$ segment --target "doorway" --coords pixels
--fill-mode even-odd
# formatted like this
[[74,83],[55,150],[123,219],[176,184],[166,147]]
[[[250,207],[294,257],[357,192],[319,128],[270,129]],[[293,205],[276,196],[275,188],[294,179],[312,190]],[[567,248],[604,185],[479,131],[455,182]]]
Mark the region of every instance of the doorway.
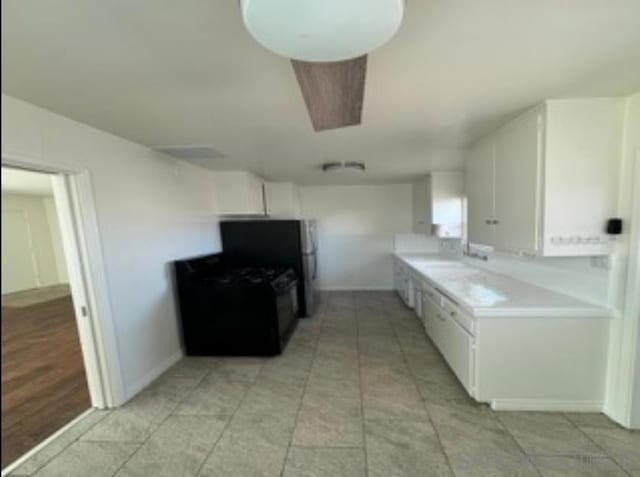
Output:
[[97,367],[91,358],[95,346],[90,335],[82,337],[82,329],[88,327],[77,314],[78,303],[85,300],[71,291],[78,288],[78,283],[73,284],[73,264],[67,263],[76,245],[65,232],[64,215],[70,213],[56,191],[57,175],[10,168],[2,166],[2,438],[2,467],[5,472],[8,466],[101,400],[94,398],[103,392],[99,383],[89,371]]

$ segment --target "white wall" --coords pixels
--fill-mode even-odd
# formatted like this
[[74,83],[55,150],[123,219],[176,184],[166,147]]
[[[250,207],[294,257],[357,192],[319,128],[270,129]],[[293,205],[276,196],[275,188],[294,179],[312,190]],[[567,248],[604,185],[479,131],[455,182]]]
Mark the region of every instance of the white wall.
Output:
[[[59,234],[59,230],[52,230],[49,223],[45,201],[45,196],[21,194],[2,192],[2,213],[4,214],[8,211],[18,211],[24,214],[30,233],[32,247],[12,247],[8,240],[11,236],[8,231],[2,230],[2,240],[6,242],[2,250],[13,254],[28,251],[32,252],[35,260],[35,281],[27,287],[18,285],[13,282],[14,270],[6,270],[3,266],[2,283],[2,294],[13,292],[23,289],[46,286],[65,282],[66,273],[61,276],[56,261],[56,242],[60,244],[59,236],[54,238],[55,233]],[[29,262],[31,256],[24,260]]]
[[318,219],[319,265],[318,288],[323,289],[393,289],[391,253],[392,255],[394,234],[412,232],[412,190],[409,184],[390,185],[358,186],[313,186],[300,188],[301,208],[303,217]]
[[147,148],[68,119],[3,94],[2,99],[2,150],[3,160],[7,157],[26,160],[77,171],[88,171],[91,175],[107,283],[123,377],[126,398],[132,395],[181,355],[177,318],[171,276],[170,262],[174,259],[221,250],[213,194],[211,173],[186,163],[163,156]]
[[623,233],[618,241],[615,259],[613,263],[611,293],[611,304],[622,312],[613,322],[610,330],[609,379],[606,406],[607,413],[623,424],[640,428],[640,353],[639,333],[640,321],[640,299],[637,291],[640,286],[640,272],[638,263],[640,251],[640,229],[638,207],[637,201],[640,196],[639,183],[634,184],[634,178],[639,177],[640,159],[640,91],[627,99],[625,115],[625,126],[623,138],[623,153],[620,180],[619,214],[623,221]]

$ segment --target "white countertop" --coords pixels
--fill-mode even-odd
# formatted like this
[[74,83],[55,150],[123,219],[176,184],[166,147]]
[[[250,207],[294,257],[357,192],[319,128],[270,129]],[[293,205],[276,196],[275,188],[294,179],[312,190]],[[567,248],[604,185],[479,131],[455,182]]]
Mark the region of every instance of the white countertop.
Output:
[[476,268],[460,260],[437,254],[393,254],[417,272],[430,283],[462,308],[476,317],[515,317],[519,316],[554,317],[593,317],[608,318],[614,315],[612,310],[592,304],[502,275]]

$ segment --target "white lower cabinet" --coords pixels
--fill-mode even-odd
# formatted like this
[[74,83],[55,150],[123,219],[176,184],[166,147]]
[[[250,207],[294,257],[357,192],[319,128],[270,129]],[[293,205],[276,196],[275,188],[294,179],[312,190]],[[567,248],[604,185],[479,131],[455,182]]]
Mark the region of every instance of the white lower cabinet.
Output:
[[534,410],[588,412],[598,412],[602,410],[604,397],[607,359],[608,320],[600,318],[570,317],[489,317],[479,319],[477,333],[475,398],[479,401],[491,403],[492,408],[499,410]]
[[422,296],[423,292],[422,291],[422,287],[419,285],[414,287],[415,292],[414,301],[414,310],[417,316],[422,320],[422,316],[423,312],[422,308],[423,302]]
[[464,323],[472,321],[472,318],[466,315],[455,307],[436,291],[426,285],[423,289],[424,293],[424,308],[423,312],[426,332],[443,356],[454,373],[470,395],[474,396],[474,359],[475,345],[473,335],[456,320],[459,319]]
[[433,286],[422,284],[422,320],[426,332],[470,396],[481,402],[488,402],[494,409],[517,410],[598,411],[602,408],[606,373],[607,320],[599,318],[527,317],[489,317],[475,318],[464,312]]
[[426,290],[423,291],[422,321],[426,334],[432,339],[434,324],[433,326],[433,321],[435,317],[436,310],[435,305],[429,297]]
[[474,307],[442,285],[398,260],[397,265],[400,293],[404,301],[414,303],[411,295],[415,293],[415,307],[426,332],[468,394],[477,401],[487,403],[497,410],[585,412],[602,412],[605,392],[609,321],[610,313],[605,309],[594,309],[592,313],[585,310],[586,302],[573,310],[559,308],[552,314],[542,308],[512,308],[508,314],[498,308],[490,315],[485,308],[475,311]]
[[473,385],[474,365],[474,337],[467,332],[455,319],[441,312],[440,345],[443,355],[451,368],[461,383],[465,388],[469,394],[474,395]]
[[441,313],[440,308],[434,300],[428,297],[428,318],[426,326],[426,331],[429,337],[439,350],[441,346],[441,341],[440,337],[442,333],[441,330],[442,326],[441,323]]
[[395,262],[394,267],[394,287],[399,296],[408,307],[415,308],[416,290],[418,286],[418,282],[411,274],[408,269],[398,262]]

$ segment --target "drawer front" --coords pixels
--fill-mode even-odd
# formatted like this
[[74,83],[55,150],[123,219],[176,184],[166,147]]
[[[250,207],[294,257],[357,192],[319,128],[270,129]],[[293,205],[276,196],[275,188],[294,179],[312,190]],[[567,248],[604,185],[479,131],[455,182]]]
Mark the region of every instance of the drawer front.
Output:
[[436,340],[435,335],[437,328],[437,323],[439,310],[435,303],[425,294],[423,302],[423,321],[426,333],[429,337],[435,344]]
[[435,304],[439,306],[441,303],[441,297],[439,293],[432,287],[426,283],[423,282],[423,292],[425,296],[429,299]]
[[441,324],[438,334],[441,345],[440,349],[449,365],[465,388],[472,395],[473,381],[472,382],[473,371],[474,347],[473,337],[452,318],[445,315],[445,320],[438,320]]
[[470,334],[475,336],[475,322],[473,318],[469,315],[464,312],[458,307],[445,298],[443,302],[444,313],[448,315],[451,319],[452,318]]

